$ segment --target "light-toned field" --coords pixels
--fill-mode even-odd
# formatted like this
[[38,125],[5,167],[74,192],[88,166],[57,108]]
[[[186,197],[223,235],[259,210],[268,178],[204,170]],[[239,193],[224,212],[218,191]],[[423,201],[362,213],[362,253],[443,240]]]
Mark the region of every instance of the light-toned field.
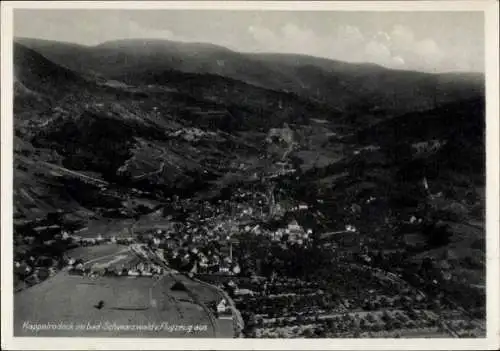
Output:
[[[50,279],[14,295],[14,335],[27,337],[32,336],[53,336],[116,337],[215,337],[215,330],[204,308],[196,303],[187,292],[169,290],[176,280],[167,276],[157,281],[151,278],[111,277],[101,277],[95,280],[63,272]],[[207,330],[189,333],[184,330],[171,331],[165,328],[157,331],[138,330],[104,330],[105,323],[120,325],[143,325],[153,324],[159,326],[165,323],[171,326],[201,326]],[[100,323],[100,330],[44,330],[36,332],[23,326],[27,322],[34,324],[43,323],[88,324],[95,325]],[[101,300],[103,304],[101,310],[95,307]]]
[[93,267],[97,269],[127,267],[131,267],[139,263],[142,260],[126,246],[114,244],[101,244],[101,245],[85,247],[81,247],[68,251],[67,255],[75,259],[81,259],[85,262],[85,266],[89,268]]
[[123,253],[129,251],[128,247],[123,245],[111,244],[102,244],[100,245],[84,247],[79,247],[71,250],[67,252],[67,255],[76,259],[81,259],[85,261],[95,260],[101,257],[106,257],[112,255],[118,255]]
[[169,227],[171,223],[170,221],[162,217],[149,216],[145,216],[137,221],[133,219],[107,219],[105,218],[97,220],[89,221],[84,229],[75,233],[77,235],[84,237],[93,238],[98,236],[99,234],[106,238],[114,237],[118,238],[123,237],[129,237],[146,230],[155,229],[163,229]]
[[74,234],[84,237],[96,237],[100,234],[104,237],[127,237],[132,235],[131,229],[135,221],[132,219],[101,219],[97,220],[88,221],[87,226],[82,230]]

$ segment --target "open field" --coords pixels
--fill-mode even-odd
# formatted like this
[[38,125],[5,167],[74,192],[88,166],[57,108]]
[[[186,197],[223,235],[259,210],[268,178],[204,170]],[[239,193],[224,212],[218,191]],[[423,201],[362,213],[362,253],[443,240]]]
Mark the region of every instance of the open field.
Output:
[[104,218],[88,222],[86,227],[79,231],[74,234],[84,237],[96,237],[100,234],[104,237],[113,237],[111,236],[121,237],[122,236],[127,237],[131,235],[130,229],[134,222],[134,219],[113,219]]
[[122,267],[131,267],[137,264],[142,260],[135,254],[126,246],[114,244],[104,244],[100,245],[87,247],[79,247],[68,252],[69,256],[75,259],[80,259],[84,261],[87,268],[92,268],[99,269],[110,268],[110,269]]
[[217,301],[222,298],[221,294],[218,291],[207,284],[201,284],[195,281],[184,276],[179,275],[178,278],[189,290],[199,298],[201,302],[205,303],[209,303],[213,301],[219,302]]
[[66,253],[71,257],[77,259],[81,259],[86,262],[109,256],[116,255],[129,251],[126,246],[114,244],[104,244],[100,245],[88,247],[79,247],[69,251]]
[[[185,291],[171,291],[170,288],[174,281],[170,276],[158,281],[148,278],[119,278],[103,277],[93,280],[79,276],[73,276],[63,272],[40,284],[14,295],[14,336],[81,336],[98,337],[102,336],[139,337],[214,337],[214,330],[203,308],[195,303]],[[117,330],[109,325],[115,324],[119,326],[130,325],[138,326],[152,324],[160,326],[164,323],[180,326],[201,326],[199,331],[189,333],[185,330],[170,330],[166,328],[154,331],[142,330]],[[26,327],[27,322],[32,324],[57,323],[73,324],[74,328],[70,330],[40,330],[36,332]],[[101,325],[95,330],[82,331],[74,329],[79,324]],[[104,302],[101,309],[95,308],[99,301]]]
[[152,229],[163,229],[168,228],[172,222],[162,217],[155,218],[151,216],[145,216],[137,221],[133,219],[121,219],[101,218],[101,219],[88,222],[86,227],[74,234],[84,237],[97,237],[99,234],[106,238],[109,238],[115,236],[116,238],[123,237],[129,237],[139,232]]
[[[215,288],[207,284],[199,283],[181,274],[164,276],[159,280],[143,277],[100,277],[92,279],[62,272],[55,276],[15,296],[16,313],[15,331],[17,335],[26,336],[33,335],[34,331],[22,326],[25,322],[36,323],[81,323],[95,325],[100,323],[100,330],[89,331],[89,336],[145,336],[178,337],[194,335],[181,330],[177,331],[162,330],[150,331],[123,331],[109,330],[113,323],[120,325],[147,325],[152,323],[159,326],[163,323],[184,326],[200,326],[203,330],[197,331],[199,337],[211,337],[216,336],[233,337],[234,331],[232,320],[215,319],[207,307],[210,302],[219,302],[222,296]],[[70,257],[83,260],[86,267],[101,268],[117,268],[114,266],[133,266],[142,260],[126,246],[114,244],[104,244],[99,246],[80,247],[67,252]],[[51,336],[80,335],[78,330],[42,330],[36,335]],[[186,290],[170,290],[177,281],[185,285]],[[96,308],[100,300],[104,304],[101,309]],[[58,292],[69,292],[64,295]]]

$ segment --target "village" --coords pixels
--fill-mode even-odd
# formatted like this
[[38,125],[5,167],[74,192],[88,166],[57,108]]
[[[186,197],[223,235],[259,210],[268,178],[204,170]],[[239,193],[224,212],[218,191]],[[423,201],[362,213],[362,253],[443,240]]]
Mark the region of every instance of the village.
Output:
[[[101,246],[114,246],[126,248],[130,259],[92,263],[71,256],[71,249],[57,259],[49,256],[29,256],[15,260],[15,274],[28,285],[37,284],[63,270],[92,279],[99,276],[159,278],[166,274],[185,274],[191,278],[212,284],[228,294],[229,298],[211,302],[211,310],[221,318],[235,318],[229,307],[230,298],[245,320],[243,335],[247,337],[358,337],[362,335],[372,337],[403,337],[407,335],[431,335],[464,337],[484,333],[484,327],[465,314],[443,305],[442,301],[429,299],[426,294],[411,288],[400,276],[375,268],[374,264],[381,259],[379,252],[367,250],[367,238],[360,239],[356,225],[348,223],[334,231],[316,234],[311,228],[301,226],[294,216],[311,210],[314,205],[301,202],[283,204],[276,200],[273,193],[239,189],[231,194],[231,198],[212,201],[177,200],[172,202],[172,209],[186,213],[184,221],[170,215],[167,222],[147,229],[133,231],[133,235],[121,236],[98,234],[94,237],[83,237],[74,232],[69,232],[54,225],[35,229],[55,232],[52,238],[42,242],[45,247],[84,248],[88,250]],[[309,279],[288,277],[286,256],[290,251],[302,256],[315,252],[328,254],[335,266],[324,276]],[[286,218],[290,220],[281,221],[282,225],[272,228],[266,222]],[[407,220],[409,224],[417,223],[418,219],[413,216]],[[257,252],[267,252],[273,255],[258,257]],[[401,252],[402,247],[391,250],[394,256]],[[35,238],[28,235],[24,240],[31,243]],[[448,317],[435,313],[442,308]],[[355,206],[347,211],[355,212],[360,210]],[[364,287],[363,293],[358,290],[359,285]]]
[[[370,235],[361,235],[358,225],[363,225],[362,214],[377,204],[378,196],[370,195],[360,203],[353,203],[343,208],[343,219],[329,224],[328,230],[318,231],[318,223],[327,222],[322,211],[329,206],[328,199],[317,198],[311,202],[296,200],[284,189],[276,186],[271,179],[291,176],[295,171],[287,161],[281,161],[279,165],[263,176],[264,183],[255,182],[208,199],[180,198],[174,195],[163,208],[156,211],[163,216],[161,223],[151,220],[151,225],[128,230],[128,234],[107,232],[81,235],[82,228],[69,230],[51,222],[33,227],[21,240],[24,245],[32,245],[39,240],[46,253],[17,255],[14,263],[16,280],[29,287],[64,271],[93,279],[103,276],[158,279],[167,274],[183,274],[191,279],[214,286],[228,297],[206,303],[218,318],[234,320],[237,310],[245,324],[240,328],[244,337],[388,337],[423,336],[462,337],[483,335],[485,326],[439,297],[432,297],[408,284],[407,279],[417,284],[422,272],[417,266],[412,274],[401,275],[400,258],[413,248],[411,239],[394,240],[382,233],[391,230],[397,225],[411,232],[422,226],[423,216],[417,212],[400,215],[398,220],[389,217]],[[445,265],[432,270],[432,285],[444,284],[450,278]],[[72,255],[72,253],[97,251],[98,247],[113,247],[102,261],[98,255]],[[424,189],[430,188],[424,178]],[[411,272],[413,267],[406,267],[405,272]],[[303,220],[308,216],[314,220]]]

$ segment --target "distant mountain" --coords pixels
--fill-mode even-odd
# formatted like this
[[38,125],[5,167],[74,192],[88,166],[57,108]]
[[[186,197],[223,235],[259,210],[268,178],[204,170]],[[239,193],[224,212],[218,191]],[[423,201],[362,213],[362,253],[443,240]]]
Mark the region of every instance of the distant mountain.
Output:
[[464,140],[474,144],[484,139],[485,127],[485,117],[484,112],[485,106],[485,102],[484,98],[474,98],[461,100],[443,105],[436,108],[425,111],[418,111],[398,116],[369,127],[361,129],[353,138],[353,142],[365,144],[372,144],[388,146],[393,146],[400,142],[414,143],[434,139],[447,139],[451,138]]
[[[329,119],[335,112],[293,94],[266,89],[217,75],[186,73],[170,70],[155,74],[140,73],[130,74],[131,79],[143,83],[132,85],[79,72],[58,64],[19,43],[14,43],[15,93],[14,105],[15,127],[18,142],[15,154],[16,162],[16,198],[17,208],[23,216],[56,209],[71,204],[91,209],[97,204],[79,197],[85,193],[101,199],[102,194],[93,191],[87,183],[85,192],[78,191],[68,194],[66,190],[74,188],[80,181],[96,184],[111,182],[127,189],[134,187],[153,192],[158,196],[175,192],[187,193],[208,186],[228,172],[228,165],[235,160],[258,157],[268,129],[287,123],[304,124],[312,116]],[[102,200],[102,203],[117,205],[116,201]]]
[[[176,70],[135,70],[121,74],[120,81],[77,71],[73,66],[70,59],[66,58],[65,65],[51,61],[34,50],[30,49],[19,43],[14,43],[15,66],[18,97],[37,94],[45,98],[43,102],[57,100],[57,105],[70,104],[72,109],[78,108],[98,100],[100,103],[115,98],[146,100],[150,104],[157,103],[163,113],[167,113],[175,119],[182,115],[183,122],[190,121],[202,126],[225,129],[255,129],[281,126],[283,122],[294,123],[306,121],[310,116],[329,119],[341,119],[338,111],[320,103],[315,103],[291,93],[275,91],[246,83],[242,81],[207,73],[189,73]],[[23,109],[22,104],[16,104],[20,111],[30,113],[29,109]],[[68,46],[67,50],[72,50],[76,46]],[[82,48],[76,45],[77,52]]]
[[14,68],[14,82],[21,82],[25,87],[37,90],[53,89],[58,86],[73,87],[80,87],[84,83],[84,79],[76,73],[66,68],[52,62],[37,52],[24,46],[15,44],[13,48],[13,59],[15,63]]
[[437,104],[478,96],[484,93],[484,77],[480,74],[430,74],[418,72],[391,70],[372,64],[349,63],[301,55],[285,54],[248,54],[236,52],[222,47],[208,44],[182,43],[164,40],[120,40],[108,42],[93,47],[33,39],[20,38],[16,41],[39,52],[46,57],[55,62],[77,71],[98,74],[104,77],[126,80],[130,83],[140,83],[141,73],[156,74],[171,70],[193,73],[205,73],[227,77],[269,89],[293,92],[307,98],[314,99],[339,110],[363,122],[381,115],[395,115],[406,112],[431,108]]
[[[421,142],[444,141],[442,149],[428,157],[430,164],[445,164],[447,171],[461,173],[449,152],[464,156],[459,159],[480,172],[484,125],[484,99],[479,78],[475,75],[437,75],[389,70],[373,65],[357,65],[298,55],[253,55],[236,53],[217,46],[156,41],[117,41],[89,47],[44,41],[22,39],[14,45],[16,86],[15,106],[17,135],[27,148],[18,150],[20,163],[28,172],[44,173],[22,165],[27,159],[36,160],[52,183],[57,181],[43,161],[78,172],[90,172],[103,180],[160,194],[223,184],[232,163],[245,160],[264,165],[265,140],[270,128],[281,128],[286,122],[299,137],[290,153],[297,161],[326,166],[320,173],[328,177],[352,168],[355,175],[365,168],[345,150],[373,145],[381,146],[389,167],[396,166],[393,151]],[[328,102],[311,96],[313,87],[321,92],[328,91]],[[443,94],[434,100],[433,82],[440,80]],[[24,178],[28,183],[42,181],[31,173]],[[297,83],[296,79],[309,80],[310,87]],[[373,167],[379,158],[375,155],[368,163]],[[397,182],[392,178],[387,178],[388,184]],[[476,177],[469,172],[466,177]]]

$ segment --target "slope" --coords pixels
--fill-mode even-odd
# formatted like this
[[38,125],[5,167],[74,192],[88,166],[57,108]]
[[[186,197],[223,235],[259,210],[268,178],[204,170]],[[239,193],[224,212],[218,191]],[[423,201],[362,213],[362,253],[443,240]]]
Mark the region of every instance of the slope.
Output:
[[[323,168],[316,168],[306,173],[296,186],[297,196],[308,203],[316,203],[313,208],[323,214],[320,223],[325,231],[339,230],[347,223],[357,227],[364,251],[373,258],[370,264],[377,265],[378,257],[391,257],[392,265],[381,268],[405,274],[404,278],[428,291],[436,291],[436,285],[463,305],[473,310],[484,302],[485,260],[485,126],[484,99],[470,99],[445,105],[432,110],[402,115],[367,128],[349,138],[351,150],[341,161]],[[415,281],[415,272],[421,277]]]
[[360,122],[416,110],[425,110],[433,105],[481,95],[484,91],[484,78],[478,74],[445,74],[435,75],[416,72],[391,70],[371,64],[354,64],[300,55],[276,54],[245,54],[236,52],[214,45],[190,43],[180,43],[164,40],[123,40],[108,42],[92,47],[79,47],[75,50],[74,45],[23,38],[17,40],[37,50],[56,63],[71,65],[71,68],[83,72],[97,72],[102,76],[118,78],[146,70],[155,73],[172,70],[194,73],[205,73],[219,75],[274,90],[289,91],[311,99],[317,100],[341,111]]
[[[277,92],[219,76],[168,71],[152,74],[146,72],[134,73],[125,82],[111,81],[101,77],[85,76],[48,60],[33,50],[15,43],[16,92],[15,97],[16,161],[19,165],[16,171],[16,181],[19,191],[16,195],[20,218],[64,208],[97,210],[103,213],[115,213],[123,209],[121,203],[127,203],[131,189],[140,189],[144,196],[159,200],[176,193],[185,196],[218,184],[217,180],[224,177],[231,165],[249,159],[258,160],[267,130],[287,122],[302,124],[307,122],[310,115],[328,119],[333,112],[325,106],[312,103],[291,93]],[[48,188],[41,182],[48,182],[56,188]],[[110,184],[106,191],[100,190],[106,182]]]

